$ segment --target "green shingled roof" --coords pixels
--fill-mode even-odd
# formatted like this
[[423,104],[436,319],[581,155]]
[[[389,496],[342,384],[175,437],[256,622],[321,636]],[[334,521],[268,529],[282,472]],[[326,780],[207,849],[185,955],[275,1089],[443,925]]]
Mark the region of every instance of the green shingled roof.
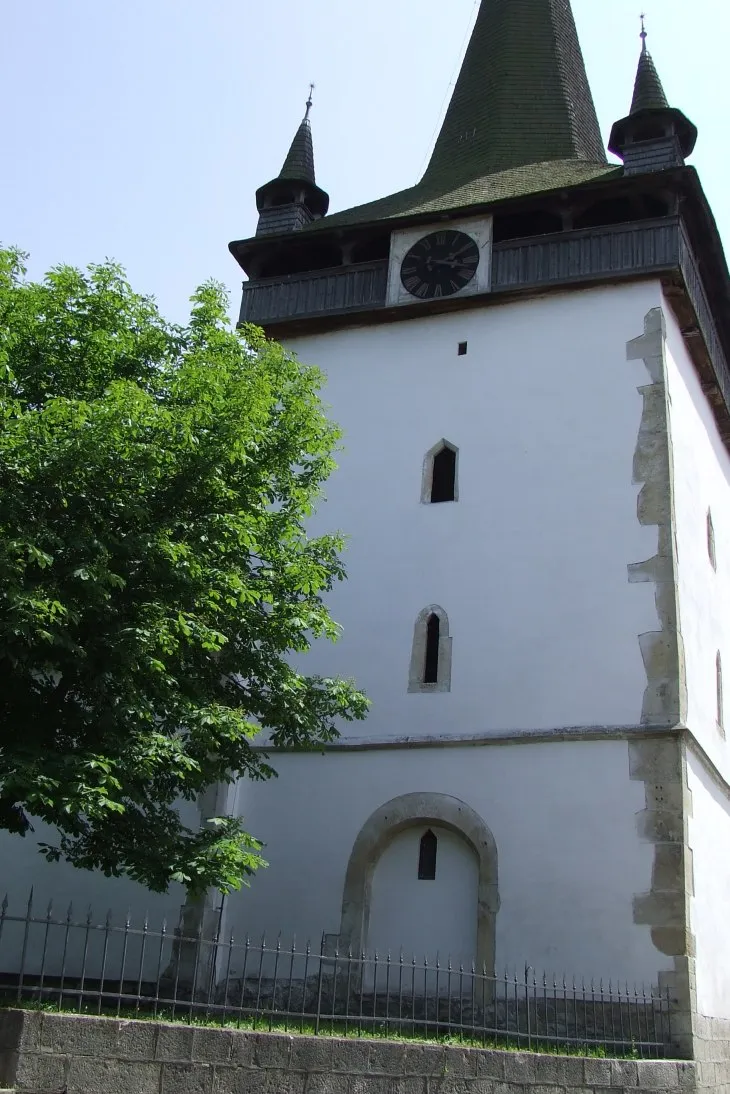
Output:
[[440,212],[577,185],[617,170],[607,162],[569,0],[482,0],[466,56],[425,176],[416,186],[379,200],[317,220],[306,231],[421,213]]
[[313,145],[311,128],[308,116],[310,110],[300,124],[278,178],[286,180],[307,181],[315,184],[315,174]]
[[455,90],[423,181],[446,180],[462,181],[529,164],[573,158],[605,163],[605,154],[569,0],[483,0]]
[[577,186],[613,174],[621,174],[622,168],[604,163],[600,164],[569,159],[548,161],[514,168],[477,178],[457,187],[427,186],[423,183],[385,198],[328,216],[309,225],[304,231],[309,232],[334,227],[368,223],[411,215],[446,212],[554,190]]
[[645,47],[641,53],[636,77],[632,104],[630,113],[635,114],[644,110],[666,109],[669,105],[660,79],[650,53]]

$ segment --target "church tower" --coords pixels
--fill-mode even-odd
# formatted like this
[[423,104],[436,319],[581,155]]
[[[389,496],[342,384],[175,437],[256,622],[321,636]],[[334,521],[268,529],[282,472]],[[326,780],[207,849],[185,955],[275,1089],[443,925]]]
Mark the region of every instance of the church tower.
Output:
[[488,969],[525,966],[622,982],[659,984],[672,995],[676,1034],[683,1052],[711,1062],[729,1058],[730,760],[725,733],[722,662],[730,663],[730,402],[730,282],[719,235],[690,157],[698,132],[681,111],[669,105],[644,38],[631,110],[613,128],[606,158],[569,0],[482,0],[462,69],[425,175],[409,189],[331,215],[314,175],[309,108],[280,175],[257,192],[258,232],[229,246],[246,275],[240,314],[326,373],[325,400],[344,432],[343,450],[313,528],[346,532],[348,580],[331,593],[331,609],[344,632],[337,646],[317,645],[306,660],[309,672],[355,677],[372,700],[371,715],[320,754],[276,754],[277,781],[239,787],[240,808],[249,829],[264,840],[270,867],[225,911],[232,924],[326,938],[332,949],[444,955]]

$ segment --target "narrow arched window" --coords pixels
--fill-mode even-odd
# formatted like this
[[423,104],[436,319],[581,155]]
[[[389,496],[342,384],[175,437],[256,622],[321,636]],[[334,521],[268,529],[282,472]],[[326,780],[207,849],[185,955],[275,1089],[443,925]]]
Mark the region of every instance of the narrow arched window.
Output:
[[446,692],[451,690],[451,674],[452,640],[450,636],[448,616],[441,606],[433,604],[421,611],[415,621],[409,673],[408,691],[412,693],[437,691]]
[[430,502],[435,503],[455,501],[456,475],[456,453],[452,448],[444,447],[434,456]]
[[435,684],[438,680],[439,654],[440,622],[437,615],[431,614],[428,618],[426,630],[426,644],[423,682],[427,684]]
[[422,502],[429,503],[453,502],[458,500],[458,448],[443,438],[429,450],[424,459],[421,498]]
[[718,651],[716,657],[716,669],[717,713],[716,711],[717,727],[724,736],[724,699],[723,686],[722,663],[720,651]]
[[717,566],[716,559],[716,551],[714,526],[711,509],[708,509],[707,516],[707,543],[709,556],[712,567],[716,570]]
[[437,836],[429,829],[422,837],[420,841],[419,851],[418,876],[418,880],[436,880]]

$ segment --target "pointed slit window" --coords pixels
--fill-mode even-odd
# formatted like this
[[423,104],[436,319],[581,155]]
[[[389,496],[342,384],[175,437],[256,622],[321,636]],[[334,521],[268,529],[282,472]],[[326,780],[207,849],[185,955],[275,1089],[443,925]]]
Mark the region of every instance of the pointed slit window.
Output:
[[431,605],[420,612],[415,622],[409,674],[408,691],[412,693],[416,692],[451,691],[451,665],[452,641],[449,631],[449,622],[445,611],[439,605]]
[[428,617],[426,632],[426,644],[424,674],[423,682],[427,684],[435,684],[438,680],[439,654],[440,622],[437,615],[433,614]]
[[422,487],[422,502],[430,504],[434,503],[453,502],[458,500],[458,448],[443,439],[427,453],[424,463]]
[[431,496],[431,503],[437,503],[455,500],[456,472],[456,454],[453,449],[445,447],[434,457]]
[[418,875],[418,880],[436,880],[437,836],[429,829],[421,838],[419,850]]

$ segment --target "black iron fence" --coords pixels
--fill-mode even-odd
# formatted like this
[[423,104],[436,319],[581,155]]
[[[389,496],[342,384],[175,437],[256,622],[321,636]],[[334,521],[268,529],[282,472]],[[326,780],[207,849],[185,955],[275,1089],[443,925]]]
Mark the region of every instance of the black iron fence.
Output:
[[26,906],[13,915],[6,899],[0,907],[0,1000],[6,1005],[31,1005],[105,1015],[230,1024],[247,1028],[322,1034],[456,1040],[491,1047],[657,1058],[673,1054],[670,996],[652,987],[541,976],[530,967],[498,975],[453,962],[389,954],[343,953],[328,945],[325,937],[317,947],[275,940],[209,936],[166,926],[134,925],[129,918],[115,921],[111,912],[100,922],[91,911],[77,919],[72,908],[59,915],[51,905],[38,915],[31,896]]

